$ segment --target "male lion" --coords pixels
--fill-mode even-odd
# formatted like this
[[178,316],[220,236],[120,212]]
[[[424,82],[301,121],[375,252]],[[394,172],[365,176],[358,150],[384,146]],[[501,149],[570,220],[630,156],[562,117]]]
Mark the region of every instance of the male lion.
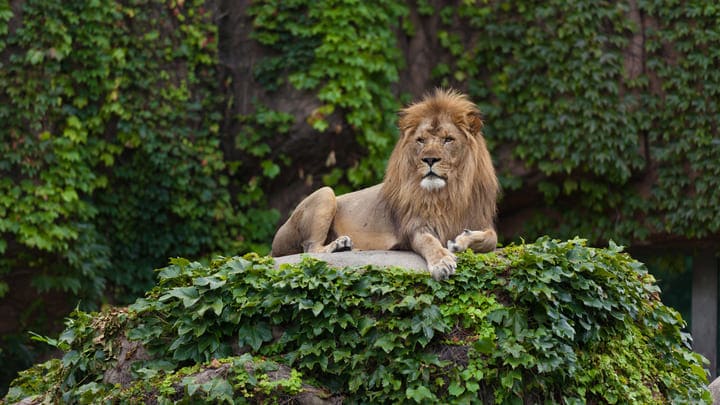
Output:
[[[433,94],[401,111],[399,122],[401,134],[389,160],[383,183],[337,197],[329,186],[319,189],[301,202],[286,223],[281,226],[272,242],[272,256],[279,256],[303,252],[334,252],[351,249],[368,250],[413,250],[424,258],[434,279],[444,279],[455,272],[456,258],[453,253],[470,248],[481,253],[495,249],[497,240],[493,222],[496,210],[498,182],[481,130],[483,125],[478,108],[463,95],[455,91],[437,90]],[[446,248],[441,241],[447,241]]]

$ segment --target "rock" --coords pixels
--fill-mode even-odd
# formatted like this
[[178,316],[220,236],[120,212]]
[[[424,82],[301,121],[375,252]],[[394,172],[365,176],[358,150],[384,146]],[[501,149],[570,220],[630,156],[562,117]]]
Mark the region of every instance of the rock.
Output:
[[278,267],[283,264],[290,263],[299,263],[304,257],[309,256],[328,263],[330,265],[337,267],[363,267],[369,265],[385,267],[400,267],[428,272],[427,265],[424,259],[416,253],[409,251],[390,251],[379,250],[375,251],[352,251],[329,253],[306,253],[277,257],[275,259],[275,266]]
[[709,387],[708,387],[711,393],[713,400],[713,404],[716,405],[720,405],[720,377],[719,377],[710,383]]
[[108,368],[104,373],[103,382],[110,384],[118,384],[124,387],[128,386],[134,379],[131,368],[132,364],[137,361],[148,360],[151,358],[141,343],[128,340],[124,335],[120,340],[121,351],[118,356],[116,364],[112,368]]

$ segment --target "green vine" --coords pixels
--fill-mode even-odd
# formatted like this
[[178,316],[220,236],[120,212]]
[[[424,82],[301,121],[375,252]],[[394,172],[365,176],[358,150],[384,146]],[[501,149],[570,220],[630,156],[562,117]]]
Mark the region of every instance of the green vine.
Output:
[[[647,32],[648,69],[657,75],[663,89],[657,94],[650,93],[644,103],[650,110],[648,133],[652,155],[658,167],[658,186],[652,190],[652,225],[657,229],[694,238],[702,238],[720,231],[720,219],[717,214],[717,203],[720,199],[720,162],[717,158],[720,147],[718,128],[720,121],[720,109],[717,102],[720,83],[720,75],[717,68],[720,64],[720,54],[716,50],[720,43],[720,38],[715,29],[720,10],[717,6],[698,1],[691,2],[682,8],[671,8],[663,1],[641,1],[642,10],[662,23]],[[667,63],[669,58],[677,59],[677,63]]]
[[[159,272],[159,284],[127,309],[115,309],[98,314],[74,313],[59,339],[39,338],[65,351],[63,359],[37,365],[14,382],[6,400],[12,402],[37,394],[36,400],[80,401],[89,391],[110,401],[160,398],[263,402],[260,393],[298,393],[306,382],[352,402],[507,403],[518,401],[584,403],[710,403],[701,357],[691,351],[681,315],[659,302],[658,289],[642,264],[633,260],[612,242],[607,249],[588,248],[580,239],[564,242],[543,238],[532,244],[509,247],[488,255],[460,254],[458,271],[450,280],[441,283],[413,270],[372,268],[338,269],[309,258],[297,265],[273,266],[272,259],[251,254],[241,258],[218,258],[208,266],[178,258]],[[119,340],[125,337],[144,348],[149,354],[123,366],[132,370],[130,382],[124,386],[102,382],[109,368],[117,367]],[[279,382],[247,375],[249,361],[285,368],[288,378]],[[198,381],[188,376],[228,367],[215,379]],[[49,378],[35,377],[42,372]]]
[[[545,199],[544,212],[528,222],[523,232],[531,235],[552,232],[565,237],[580,234],[595,239],[645,240],[651,234],[666,233],[700,239],[720,231],[720,219],[713,208],[718,198],[720,164],[709,155],[717,151],[718,106],[715,101],[720,82],[717,72],[720,54],[714,51],[720,39],[713,31],[720,9],[701,2],[680,5],[657,1],[640,1],[638,11],[646,21],[655,20],[644,28],[630,18],[630,6],[621,2],[602,3],[580,2],[570,9],[560,0],[535,4],[510,1],[477,6],[466,4],[441,10],[446,27],[437,34],[442,44],[453,57],[452,65],[440,65],[435,73],[447,82],[463,82],[488,118],[486,132],[494,145],[512,145],[513,156],[545,176],[536,189]],[[527,189],[524,181],[501,169],[501,179],[506,190]],[[642,34],[644,48],[631,48],[634,35]],[[452,27],[458,24],[471,27],[470,37]],[[652,184],[638,184],[638,179],[651,176]]]
[[[84,308],[92,308],[105,299],[121,302],[133,300],[153,284],[153,269],[164,265],[170,256],[200,257],[227,252],[265,251],[278,213],[255,215],[262,207],[263,200],[245,196],[257,190],[231,192],[233,162],[227,162],[221,149],[220,136],[222,99],[218,90],[218,29],[205,1],[103,0],[87,3],[70,3],[57,0],[26,0],[15,15],[7,1],[0,1],[0,224],[0,297],[6,294],[17,274],[32,273],[32,286],[38,291],[64,291]],[[3,339],[2,361],[11,369],[9,358],[23,346],[7,347],[9,340]],[[37,320],[44,304],[28,305],[22,319]]]
[[[394,143],[396,111],[399,105],[389,86],[398,80],[398,62],[400,54],[397,48],[394,29],[398,21],[407,11],[405,5],[398,1],[359,2],[351,1],[292,1],[264,0],[253,3],[248,12],[254,19],[254,36],[261,43],[276,51],[280,55],[264,60],[256,70],[256,77],[270,89],[275,88],[283,76],[298,89],[315,91],[319,100],[324,103],[308,120],[317,131],[326,131],[328,124],[324,118],[338,109],[343,110],[345,120],[357,137],[358,142],[366,149],[366,156],[347,171],[347,178],[353,186],[370,184],[380,179],[384,173],[385,161]],[[297,46],[289,47],[289,40],[297,41]],[[337,173],[325,179],[339,179]]]
[[[0,72],[0,138],[0,173],[0,251],[6,252],[10,245],[12,254],[3,256],[1,266],[3,275],[17,268],[38,269],[33,283],[41,290],[60,288],[89,298],[88,304],[99,297],[107,282],[122,296],[133,297],[145,290],[152,283],[152,268],[160,266],[172,255],[199,256],[213,252],[262,250],[256,241],[266,239],[271,231],[257,223],[274,222],[266,216],[256,220],[237,211],[238,206],[249,210],[260,200],[229,194],[231,168],[220,150],[220,99],[217,95],[217,30],[203,1],[168,2],[144,0],[117,2],[108,0],[81,6],[55,1],[28,1],[22,7],[22,24],[3,41],[6,64]],[[6,22],[13,16],[6,5],[0,8],[0,21]]]

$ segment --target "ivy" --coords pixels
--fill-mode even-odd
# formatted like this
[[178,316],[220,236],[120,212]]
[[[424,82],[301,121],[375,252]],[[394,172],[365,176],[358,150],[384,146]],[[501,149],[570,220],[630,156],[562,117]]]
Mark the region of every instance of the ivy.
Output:
[[[566,237],[579,234],[594,239],[646,240],[651,234],[674,234],[697,239],[719,232],[720,222],[712,207],[717,199],[719,164],[710,155],[716,151],[718,112],[715,94],[718,87],[717,35],[713,29],[720,10],[700,2],[680,6],[672,2],[642,1],[638,3],[642,21],[654,21],[643,26],[631,18],[630,6],[622,2],[579,2],[569,9],[563,1],[541,3],[500,2],[478,6],[469,4],[440,9],[445,26],[437,33],[441,43],[452,57],[453,63],[438,66],[435,73],[445,83],[460,83],[468,88],[487,118],[486,134],[492,145],[510,145],[514,157],[546,177],[535,187],[544,198],[546,211],[530,220],[523,231],[528,234],[555,233]],[[513,190],[529,188],[527,183],[500,166],[500,175],[504,188]],[[635,35],[643,36],[643,49],[632,48]],[[638,178],[651,177],[647,184],[638,185]]]
[[[590,239],[647,240],[650,235],[675,234],[686,238],[704,238],[720,232],[717,89],[719,88],[717,19],[719,8],[697,0],[680,4],[660,0],[640,0],[638,10],[647,24],[634,23],[627,3],[578,2],[572,9],[558,0],[538,4],[505,0],[486,4],[462,3],[436,10],[431,2],[254,1],[247,10],[253,20],[253,36],[268,52],[255,67],[254,79],[271,92],[287,84],[315,94],[322,105],[304,119],[317,131],[328,131],[329,115],[343,116],[341,132],[352,133],[364,150],[353,154],[352,161],[322,177],[327,184],[340,186],[340,190],[373,184],[383,176],[384,163],[396,136],[397,83],[404,67],[397,35],[412,35],[408,7],[417,7],[422,19],[438,14],[441,22],[437,39],[447,52],[433,70],[438,83],[466,88],[479,104],[488,124],[484,129],[493,152],[508,146],[512,156],[543,176],[539,183],[531,183],[544,199],[544,212],[528,219],[525,234],[584,235]],[[256,105],[254,114],[230,118],[239,120],[238,134],[222,133],[229,126],[221,113],[228,104],[218,87],[218,30],[210,3],[199,1],[99,0],[81,6],[57,0],[25,0],[20,7],[0,0],[0,298],[13,287],[10,285],[16,272],[32,272],[32,285],[38,291],[66,291],[86,309],[96,306],[105,292],[118,302],[129,302],[153,284],[151,272],[170,256],[211,257],[212,254],[264,253],[280,214],[268,208],[265,193],[272,181],[282,177],[294,156],[274,156],[278,136],[289,134],[294,117]],[[529,313],[510,309],[493,313],[492,307],[505,302],[472,296],[476,318],[523,326]],[[617,385],[640,380],[637,374],[619,375],[608,371],[631,357],[577,358],[578,363],[607,371],[592,378],[612,380]],[[262,351],[267,344],[275,344],[268,354],[283,347],[268,338],[275,323],[260,320],[256,329],[243,329],[249,339],[235,342]],[[519,349],[530,337],[503,348],[521,368],[530,358],[543,362],[537,367],[554,371],[556,358],[539,358]],[[418,346],[450,332],[431,328],[438,312],[431,308],[420,314]],[[627,74],[627,53],[635,36],[643,36],[644,67],[639,75]],[[402,384],[399,400],[425,400],[431,398],[424,387],[388,377],[388,387]],[[220,352],[230,350],[223,342],[200,349],[177,339],[178,357],[198,362],[209,347]],[[507,167],[498,166],[503,187],[508,190],[530,189],[526,178],[514,175]],[[478,352],[499,338],[501,331],[487,325],[473,332]],[[552,321],[565,340],[583,333],[572,318]],[[310,349],[302,356],[313,363],[298,368],[304,372],[337,361]],[[399,338],[367,342],[365,350],[396,353]],[[316,297],[298,303],[309,315],[324,314],[326,304]],[[516,387],[522,373],[490,374],[503,387]],[[202,317],[228,308],[220,296],[202,305]],[[455,313],[422,297],[409,310],[435,305],[443,319]],[[359,380],[345,382],[372,397],[387,386],[367,387]],[[452,384],[455,395],[480,392],[484,386]],[[488,373],[482,366],[462,371],[471,379]],[[530,286],[501,277],[524,295]],[[24,317],[32,318],[41,303],[28,306]],[[470,296],[452,302],[458,308],[469,305]],[[405,330],[407,325],[383,325],[390,329]],[[102,387],[86,386],[89,397]],[[429,364],[432,374],[443,366]],[[363,318],[369,326],[376,318]]]
[[[79,402],[90,393],[110,401],[136,401],[149,395],[161,402],[168,398],[263,402],[265,395],[292,395],[303,391],[307,383],[352,402],[378,402],[509,403],[523,400],[608,403],[711,402],[701,356],[691,352],[688,336],[680,331],[685,323],[677,312],[659,302],[659,290],[643,265],[629,257],[614,242],[606,249],[588,248],[583,240],[558,241],[544,237],[532,244],[508,247],[496,253],[477,255],[467,252],[460,255],[458,273],[442,284],[415,270],[365,267],[338,269],[308,257],[298,265],[284,265],[276,269],[271,258],[251,254],[241,257],[215,259],[209,266],[179,258],[159,271],[157,285],[127,309],[115,309],[96,314],[74,313],[59,339],[41,338],[65,351],[63,359],[40,364],[20,375],[5,400],[14,401],[33,395]],[[132,381],[124,386],[102,383],[107,369],[116,366],[120,336],[141,344],[149,353],[149,360],[138,359],[132,366]],[[283,368],[287,377],[276,381],[262,376],[264,371]],[[31,378],[43,372],[51,379]],[[218,378],[197,378],[205,372]]]
[[[16,16],[7,1],[0,1],[0,123],[0,297],[7,293],[16,274],[30,272],[36,291],[65,291],[71,302],[80,302],[83,308],[96,307],[103,299],[130,302],[152,285],[153,271],[173,255],[199,258],[222,252],[268,251],[267,242],[279,214],[265,209],[261,190],[236,187],[232,175],[238,163],[226,160],[220,140],[223,100],[218,89],[217,27],[205,1],[101,0],[85,3],[27,0]],[[22,317],[36,320],[43,303],[29,305]],[[1,358],[12,357],[14,349],[5,348]],[[273,174],[278,168],[268,165],[267,174]]]
[[[652,151],[658,162],[659,187],[653,189],[652,202],[656,210],[668,214],[653,218],[655,227],[670,232],[683,234],[693,238],[701,238],[720,230],[720,221],[717,217],[716,201],[720,198],[717,181],[720,167],[716,158],[718,149],[718,122],[720,118],[717,97],[720,80],[716,67],[720,61],[720,55],[715,49],[720,42],[720,38],[714,28],[720,9],[700,2],[693,2],[684,10],[668,8],[663,2],[644,1],[639,4],[646,13],[663,22],[657,29],[648,30],[648,66],[662,84],[662,101],[648,97],[647,104],[652,108],[651,123],[648,130]],[[676,57],[679,63],[664,63],[668,57]],[[688,30],[691,20],[695,28]]]
[[[135,0],[126,2],[100,1],[78,7],[57,1],[28,1],[23,4],[21,25],[2,40],[4,68],[0,71],[0,138],[0,173],[0,252],[11,251],[0,262],[1,275],[22,267],[38,273],[33,282],[39,290],[61,289],[86,298],[84,304],[92,304],[109,284],[120,299],[130,299],[151,285],[152,270],[172,255],[201,256],[210,252],[264,250],[256,241],[268,238],[278,214],[252,215],[263,205],[259,189],[243,189],[238,195],[231,194],[230,177],[238,164],[226,161],[219,141],[221,100],[217,91],[217,30],[203,1],[170,2]],[[8,21],[14,17],[7,2],[0,4],[0,30],[8,32]],[[267,164],[266,175],[277,175],[278,166]]]
[[[255,71],[256,77],[269,89],[275,89],[284,76],[297,89],[314,91],[323,104],[307,121],[318,131],[327,131],[326,117],[337,109],[342,110],[345,121],[366,151],[365,156],[347,171],[347,178],[353,186],[372,184],[383,176],[386,159],[394,142],[396,131],[395,120],[398,104],[389,86],[398,80],[398,62],[400,55],[396,43],[394,28],[400,18],[407,13],[406,6],[400,2],[319,1],[315,2],[264,0],[253,3],[248,12],[254,18],[254,35],[257,40],[279,54],[263,61]],[[337,173],[325,178],[338,180]],[[289,47],[290,40],[298,45]]]
[[[354,188],[380,180],[394,130],[392,113],[398,108],[389,90],[404,67],[398,55],[398,32],[414,35],[407,18],[407,7],[417,7],[420,17],[438,14],[441,22],[436,38],[446,51],[433,71],[438,84],[465,87],[487,117],[486,135],[492,149],[509,148],[512,157],[543,177],[529,181],[509,170],[512,165],[498,167],[502,185],[507,191],[534,187],[542,198],[543,213],[530,218],[522,232],[533,236],[551,232],[567,237],[580,234],[595,240],[643,241],[654,235],[671,234],[700,239],[719,232],[720,223],[713,207],[716,200],[718,164],[711,154],[717,150],[717,105],[713,97],[717,88],[717,36],[713,29],[719,9],[695,1],[686,6],[660,1],[641,1],[635,11],[627,3],[580,2],[570,10],[560,0],[535,5],[512,1],[483,4],[431,5],[427,2],[385,3],[381,6],[348,2],[256,1],[248,11],[254,20],[254,36],[272,54],[257,65],[255,78],[270,91],[287,82],[300,89],[313,91],[323,104],[306,121],[320,131],[327,130],[326,116],[339,111],[365,149],[362,159],[348,169],[337,168],[323,177],[325,183],[335,186],[347,179]],[[642,40],[642,48],[636,49],[638,35]]]

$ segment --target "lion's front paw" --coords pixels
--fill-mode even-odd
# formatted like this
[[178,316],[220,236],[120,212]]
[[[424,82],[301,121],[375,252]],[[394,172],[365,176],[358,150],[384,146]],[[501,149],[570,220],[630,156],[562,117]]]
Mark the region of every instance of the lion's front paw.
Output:
[[453,240],[448,240],[447,243],[447,248],[450,252],[455,253],[460,251],[463,250],[460,245]]
[[327,250],[330,253],[352,250],[353,246],[352,239],[348,236],[341,236],[335,240],[328,245]]
[[448,254],[443,256],[438,260],[432,262],[428,262],[428,269],[435,280],[442,280],[447,279],[450,275],[454,274],[457,266],[457,264],[455,256],[451,254]]

